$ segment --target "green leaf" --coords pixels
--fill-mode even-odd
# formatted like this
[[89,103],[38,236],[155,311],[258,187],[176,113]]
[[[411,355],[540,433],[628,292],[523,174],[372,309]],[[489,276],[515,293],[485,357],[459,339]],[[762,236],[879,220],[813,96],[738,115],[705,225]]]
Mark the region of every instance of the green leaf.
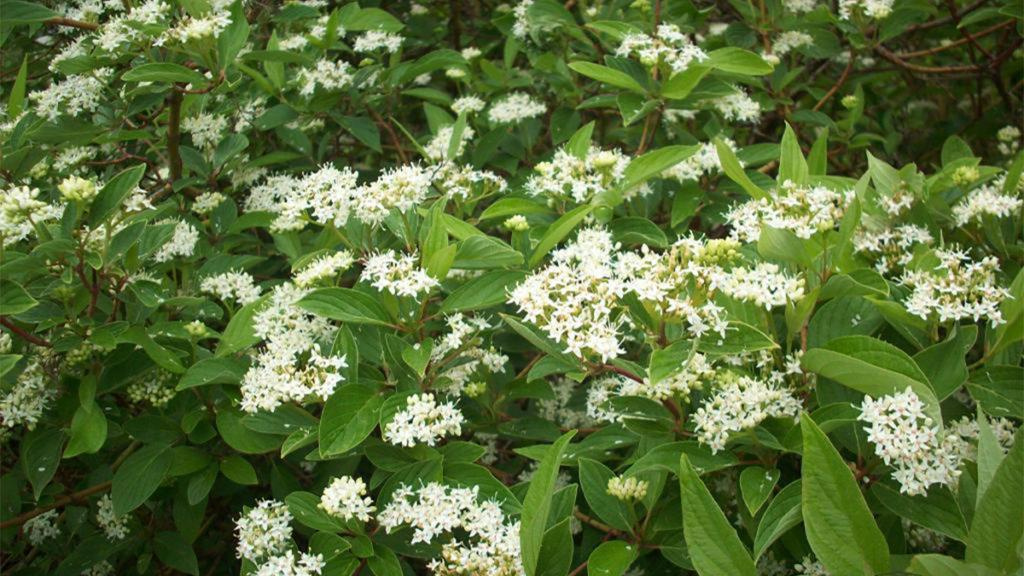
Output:
[[[39,3],[29,2],[18,0],[4,0],[0,5],[0,13],[5,26],[20,24],[30,24],[42,22],[59,16],[60,15]],[[7,117],[13,117],[13,114]]]
[[987,414],[997,417],[1010,417],[1018,419],[1024,418],[1024,368],[1017,366],[991,366],[971,375],[967,386],[973,399],[981,405]]
[[625,72],[595,63],[582,61],[568,63],[569,68],[585,76],[613,86],[626,89],[641,94],[645,93],[644,87],[637,82],[634,78]]
[[373,386],[357,383],[351,383],[338,388],[325,404],[319,427],[319,450],[321,457],[326,458],[346,453],[362,443],[377,426],[384,399]]
[[702,61],[702,65],[709,66],[715,69],[730,73],[745,75],[764,75],[773,72],[773,66],[756,54],[740,48],[732,47],[726,47],[709,52],[707,60]]
[[976,422],[979,428],[977,464],[977,488],[975,496],[975,503],[981,500],[989,487],[999,467],[1005,458],[1003,450],[991,427],[988,419],[983,411],[979,408]]
[[623,181],[620,187],[624,192],[663,172],[690,157],[699,150],[699,146],[691,145],[673,145],[660,148],[633,159],[626,168],[623,177]]
[[968,377],[968,372],[965,356],[974,345],[978,334],[977,325],[956,326],[945,341],[933,345],[915,354],[913,358],[934,388],[936,396],[940,401],[948,397],[965,383]]
[[872,486],[871,492],[874,497],[892,512],[915,523],[960,541],[965,541],[967,536],[967,525],[957,500],[947,488],[932,488],[926,495],[912,496],[901,493],[887,483],[879,482]]
[[937,554],[920,554],[914,556],[909,567],[909,573],[922,576],[999,576],[1004,573],[991,570],[983,565],[970,564],[954,558]]
[[679,470],[680,488],[685,539],[694,567],[700,576],[716,576],[728,574],[735,576],[755,576],[757,572],[753,560],[734,529],[691,464],[687,456],[683,454],[680,458]]
[[344,531],[344,523],[326,513],[320,506],[320,498],[310,492],[295,491],[284,498],[289,510],[298,522],[312,529],[334,533]]
[[760,466],[751,466],[743,469],[740,475],[739,483],[742,499],[751,515],[756,515],[758,511],[764,504],[770,496],[780,477],[778,469],[766,469]]
[[588,576],[622,576],[637,557],[636,547],[618,539],[601,543],[590,555],[587,562]]
[[495,270],[470,280],[452,292],[441,305],[440,312],[445,313],[485,309],[503,304],[507,301],[507,292],[520,283],[526,277],[526,272],[517,270]]
[[256,335],[253,327],[254,315],[263,308],[267,297],[245,305],[234,314],[222,334],[216,353],[218,357],[226,356],[245,349],[259,342],[260,338]]
[[592,136],[596,123],[593,120],[577,130],[566,143],[564,147],[566,151],[581,160],[585,159],[590,149],[591,145]]
[[377,298],[365,293],[349,288],[332,287],[315,290],[300,300],[297,304],[302,308],[316,315],[349,323],[391,326],[390,317]]
[[7,109],[6,113],[8,118],[18,118],[22,112],[26,91],[28,57],[27,53],[24,57],[8,99]]
[[90,406],[79,406],[72,419],[70,431],[70,439],[64,453],[63,458],[71,458],[83,453],[90,454],[97,452],[106,441],[108,425],[107,420],[100,406],[92,400]]
[[162,483],[173,462],[173,454],[167,445],[147,445],[128,457],[114,475],[111,490],[114,512],[119,517],[137,508],[147,501]]
[[246,365],[243,361],[232,358],[223,358],[214,357],[203,359],[189,367],[175,388],[180,391],[185,389],[216,384],[239,384],[247,369]]
[[802,522],[802,483],[799,479],[786,486],[772,499],[759,522],[754,540],[753,550],[755,559],[759,558],[772,544],[788,531]]
[[16,315],[34,308],[38,303],[21,285],[15,282],[6,280],[0,281],[0,316]]
[[1021,566],[1021,557],[1018,552],[1024,533],[1024,490],[1024,435],[1018,430],[1013,446],[996,471],[989,486],[977,504],[967,541],[966,561],[983,565],[1006,574],[1017,573]]
[[700,339],[697,343],[697,351],[712,355],[731,355],[773,349],[779,347],[772,338],[757,328],[739,321],[730,321],[727,326],[725,338],[718,338],[717,335]]
[[489,236],[478,236],[474,235],[460,242],[451,267],[459,269],[489,269],[520,266],[523,262],[522,254],[500,239]]
[[735,182],[754,199],[768,198],[768,193],[755,184],[745,173],[743,168],[731,147],[720,139],[716,138],[714,141],[722,170],[729,178]]
[[863,495],[849,467],[826,436],[807,414],[800,416],[803,433],[802,488],[802,511],[807,539],[813,551],[825,567],[833,574],[860,574],[871,575],[888,572],[890,565],[888,545],[871,514]]
[[577,431],[573,430],[564,434],[550,446],[546,455],[539,465],[530,482],[523,504],[520,537],[522,563],[527,576],[534,576],[538,573],[539,559],[551,505],[552,495],[564,451]]
[[233,449],[244,454],[259,454],[268,452],[278,449],[282,443],[282,436],[256,432],[245,427],[242,422],[242,415],[237,410],[227,409],[221,409],[216,415],[216,425],[222,439]]
[[781,144],[778,178],[779,182],[791,181],[799,185],[806,185],[809,175],[809,168],[794,131],[787,121]]
[[709,67],[697,65],[692,65],[685,70],[679,73],[673,75],[662,85],[661,94],[665,98],[678,100],[685,99],[710,71]]
[[220,470],[223,475],[234,483],[242,485],[254,485],[258,484],[258,478],[254,467],[246,459],[239,455],[234,454],[221,461],[220,466]]
[[33,489],[33,497],[38,500],[43,490],[49,483],[53,477],[60,461],[64,437],[59,430],[39,428],[26,434],[21,443],[20,452],[20,459],[24,473]]
[[579,458],[579,478],[587,504],[596,516],[609,525],[625,532],[632,532],[637,519],[633,507],[608,493],[608,483],[615,475],[612,471],[601,463],[587,458]]
[[153,62],[140,65],[129,70],[123,74],[122,79],[127,82],[147,82],[190,83],[195,84],[204,83],[208,80],[199,72],[178,64],[167,62]]
[[544,256],[560,242],[580,223],[581,223],[594,208],[591,204],[577,207],[561,216],[558,220],[551,224],[535,248],[529,260],[529,267],[534,268],[543,260]]
[[179,532],[164,531],[157,534],[153,540],[153,549],[160,561],[169,567],[181,572],[195,576],[199,576],[199,568],[196,555],[192,547]]
[[565,576],[569,571],[573,557],[574,545],[570,517],[565,517],[545,532],[542,542],[535,576]]
[[89,219],[91,226],[97,227],[117,213],[124,201],[128,197],[137,189],[146,169],[146,165],[142,164],[122,171],[117,174],[103,186],[90,206]]
[[803,357],[803,365],[806,369],[851,388],[874,397],[899,393],[909,388],[925,403],[927,413],[937,424],[942,422],[938,401],[926,377],[913,360],[905,352],[883,341],[866,336],[844,336],[833,340],[824,347],[808,350]]

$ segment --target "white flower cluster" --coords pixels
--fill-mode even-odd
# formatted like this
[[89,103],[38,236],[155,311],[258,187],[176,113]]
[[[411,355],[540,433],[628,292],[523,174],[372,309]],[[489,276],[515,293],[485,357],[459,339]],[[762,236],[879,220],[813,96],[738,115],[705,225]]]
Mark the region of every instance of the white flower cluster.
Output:
[[842,19],[850,20],[854,14],[862,14],[868,18],[877,19],[883,19],[890,15],[893,9],[894,0],[839,0],[839,12]]
[[1002,155],[1010,156],[1016,153],[1019,148],[1021,135],[1021,130],[1017,126],[1011,125],[1006,125],[997,132],[998,149]]
[[819,232],[832,229],[837,225],[854,196],[853,191],[837,192],[823,186],[800,186],[791,181],[787,180],[769,193],[769,197],[750,201],[736,206],[726,214],[726,219],[733,228],[732,236],[743,242],[758,242],[762,227],[767,226],[791,231],[800,238],[807,239]]
[[441,546],[441,558],[433,560],[428,566],[436,576],[484,575],[491,576],[523,576],[525,572],[521,564],[519,522],[508,522],[498,503],[493,501],[479,502],[477,488],[449,488],[435,481],[415,490],[403,484],[393,495],[393,499],[378,516],[378,522],[388,533],[404,524],[415,528],[411,543],[430,543],[440,536],[451,534],[451,538]]
[[366,495],[367,491],[366,485],[362,479],[349,476],[342,476],[334,479],[324,490],[321,499],[320,507],[330,515],[346,521],[353,519],[357,519],[362,522],[368,522],[375,510],[372,499]]
[[132,8],[130,13],[113,17],[102,24],[95,34],[94,43],[96,47],[108,52],[115,52],[126,44],[156,39],[150,31],[156,25],[160,25],[169,12],[170,6],[161,0],[148,0]]
[[340,170],[330,165],[324,165],[316,171],[300,176],[280,175],[270,176],[262,183],[252,189],[245,205],[246,211],[267,211],[277,214],[269,229],[274,232],[302,230],[310,219],[321,225],[344,226],[360,197],[357,173],[347,168]]
[[1009,291],[1000,285],[998,274],[1000,269],[998,259],[989,255],[978,261],[973,260],[965,251],[952,247],[948,249],[937,249],[933,252],[939,261],[938,265],[930,269],[908,270],[899,281],[913,290],[903,304],[909,312],[926,320],[935,316],[941,322],[971,319],[978,321],[986,318],[993,327],[1005,322],[1000,305],[1005,298],[1010,297]]
[[231,3],[226,0],[215,0],[208,3],[209,9],[200,14],[190,14],[177,22],[175,26],[165,31],[153,44],[161,47],[168,42],[185,44],[191,41],[197,41],[216,38],[231,24],[232,20],[230,9]]
[[30,93],[28,98],[36,102],[36,114],[52,121],[57,119],[61,114],[65,114],[76,117],[83,113],[95,112],[104,100],[104,92],[108,82],[113,74],[113,70],[109,68],[100,68],[88,74],[69,75],[65,80],[51,84],[48,88]]
[[912,224],[901,224],[894,227],[884,229],[878,232],[873,232],[862,230],[854,237],[854,246],[856,251],[876,257],[875,268],[880,274],[887,274],[901,270],[913,260],[915,247],[930,245],[933,241],[931,234],[926,228]]
[[199,215],[205,215],[211,212],[227,199],[225,195],[219,192],[213,191],[205,192],[196,197],[192,205],[192,210]]
[[331,60],[323,58],[317,61],[314,69],[302,69],[297,77],[300,95],[308,97],[313,95],[318,86],[330,91],[340,90],[349,86],[353,82],[352,69],[348,63],[340,60]]
[[261,294],[261,288],[255,284],[254,278],[249,273],[238,271],[231,271],[207,277],[202,280],[199,288],[204,292],[210,294],[225,302],[234,301],[243,306],[258,300]]
[[45,350],[30,357],[25,368],[17,378],[13,385],[0,399],[0,424],[6,429],[21,425],[32,431],[47,407],[57,394],[57,390],[52,384],[45,367],[49,354]]
[[285,504],[274,500],[263,500],[236,520],[237,546],[237,556],[253,562],[257,567],[256,576],[313,576],[321,574],[324,564],[323,556],[304,553],[297,555],[290,547],[292,541],[291,514]]
[[171,239],[152,255],[152,259],[157,263],[168,262],[175,258],[187,258],[193,254],[199,239],[199,230],[184,220],[166,220],[159,223],[164,224],[174,222],[175,226]]
[[634,477],[616,476],[609,479],[607,486],[607,493],[612,496],[620,500],[625,502],[642,500],[646,495],[648,488],[648,482]]
[[864,398],[859,419],[867,424],[868,440],[875,445],[875,454],[882,458],[884,463],[894,468],[893,477],[901,485],[901,492],[913,495],[925,494],[930,486],[937,484],[955,488],[960,474],[960,461],[959,438],[954,434],[943,434],[940,428],[941,423],[936,423],[924,413],[924,402],[908,387],[904,392],[877,398]]
[[193,144],[207,151],[212,151],[219,143],[222,135],[228,124],[228,118],[222,115],[206,112],[201,112],[196,115],[184,118],[181,123],[181,130],[191,135]]
[[[702,177],[713,175],[721,170],[720,161],[716,147],[713,142],[702,143],[699,150],[692,155],[663,172],[662,176],[666,178],[674,178],[680,182],[697,181]],[[735,143],[730,139],[722,140],[731,150],[736,151]]]
[[34,546],[38,546],[47,540],[58,537],[61,533],[60,527],[57,525],[59,514],[57,510],[51,510],[27,520],[23,526],[23,531],[27,536],[30,543]]
[[906,541],[909,547],[916,552],[941,552],[948,546],[948,540],[943,534],[915,524],[903,517],[901,523]]
[[438,165],[433,177],[435,187],[442,195],[460,200],[466,200],[478,196],[485,196],[505,192],[508,183],[502,178],[489,170],[476,170],[469,166],[455,164],[454,162],[447,161]]
[[109,494],[104,494],[99,500],[97,505],[96,520],[106,536],[111,542],[122,540],[127,537],[129,532],[128,527],[128,516],[117,516],[114,511],[113,501]]
[[355,193],[355,211],[360,220],[367,224],[379,225],[393,208],[405,213],[419,205],[428,195],[433,175],[427,168],[417,164],[407,164],[391,169],[385,169],[375,181],[359,188]]
[[36,230],[35,226],[44,224],[50,221],[59,219],[63,214],[65,208],[62,204],[54,205],[39,199],[40,190],[26,186],[14,186],[4,189],[0,196],[0,238],[4,247],[10,246],[28,238],[34,234]]
[[511,93],[493,104],[488,113],[488,117],[493,124],[514,124],[523,120],[543,115],[547,109],[545,105],[528,94],[522,93]]
[[378,290],[396,295],[416,298],[422,293],[427,293],[433,288],[439,285],[438,281],[430,276],[417,265],[418,254],[399,254],[392,250],[388,250],[370,256],[365,262],[361,280],[370,284]]
[[1007,194],[1003,192],[1006,176],[1002,175],[990,183],[979,187],[969,192],[963,200],[952,207],[952,214],[957,226],[964,226],[972,222],[981,222],[984,217],[1004,218],[1008,217],[1020,209],[1024,201],[1020,196],[1021,191],[1024,190],[1024,179],[1020,180],[1015,188],[1016,194]]
[[832,576],[830,572],[822,565],[820,561],[810,556],[805,556],[800,563],[796,564],[793,568],[796,573],[805,576]]
[[622,179],[630,159],[619,150],[604,150],[592,146],[583,159],[563,149],[557,150],[550,161],[538,163],[534,167],[534,174],[526,181],[525,188],[528,193],[535,196],[545,196],[556,200],[571,199],[577,203],[587,203],[596,196],[615,187]]
[[419,444],[434,446],[438,440],[446,436],[461,434],[464,417],[453,402],[438,403],[432,393],[410,395],[406,400],[406,407],[395,414],[392,420],[385,426],[383,437],[388,443],[409,447]]
[[365,32],[356,38],[353,45],[353,51],[359,53],[373,52],[379,50],[389,53],[396,53],[400,48],[404,39],[399,35],[385,32],[381,30],[371,30]]
[[551,264],[528,277],[511,292],[509,298],[523,313],[527,321],[537,325],[552,339],[566,346],[568,352],[581,357],[592,353],[605,361],[622,353],[618,329],[623,321],[613,316],[617,303],[625,291],[625,285],[615,273],[614,262],[617,245],[607,230],[592,228],[580,232],[575,242],[553,252]]
[[735,269],[729,274],[724,275],[718,285],[721,292],[735,299],[750,302],[769,310],[774,307],[785,306],[787,302],[798,302],[804,295],[804,282],[802,278],[789,276],[780,270],[779,266],[773,263],[762,262],[751,268],[743,268]]
[[529,12],[534,3],[534,0],[520,0],[513,9],[514,21],[512,31],[514,36],[520,40],[524,40],[530,35],[532,28],[529,16]]
[[462,155],[469,141],[474,137],[475,133],[473,129],[467,126],[460,135],[460,139],[457,145],[457,150],[452,158],[448,158],[448,150],[454,131],[454,125],[448,125],[440,128],[437,133],[428,143],[424,149],[428,158],[432,161],[436,162],[446,160],[451,160]]
[[266,343],[243,378],[241,389],[242,397],[241,406],[246,412],[273,411],[283,403],[294,401],[300,402],[310,397],[318,397],[325,400],[332,394],[337,384],[343,380],[341,369],[347,367],[344,356],[326,356],[321,353],[318,342],[328,340],[334,330],[326,320],[307,313],[296,305],[307,292],[291,284],[284,284],[275,288],[268,301],[254,317],[254,334]]
[[[950,434],[955,434],[960,441],[960,455],[964,460],[977,461],[978,451],[977,447],[980,431],[978,421],[969,417],[965,416],[947,424],[947,428]],[[993,434],[1004,453],[1008,452],[1014,444],[1017,425],[1011,420],[1004,418],[992,418],[988,422]]]
[[813,37],[805,32],[799,31],[792,30],[782,32],[775,38],[772,48],[772,54],[778,56],[782,56],[795,49],[813,45],[814,41]]
[[761,111],[761,106],[744,91],[737,87],[733,87],[734,91],[728,95],[717,98],[711,101],[712,106],[720,112],[726,120],[738,122],[751,123],[755,123],[760,119]]
[[614,55],[621,57],[635,56],[640,62],[649,67],[654,67],[663,62],[676,74],[689,68],[691,64],[698,63],[707,59],[708,55],[674,24],[662,24],[658,26],[654,37],[643,34],[629,34],[624,37]]
[[457,114],[467,113],[473,113],[482,111],[486,106],[486,102],[477,96],[471,95],[456,98],[451,105],[451,110]]
[[69,202],[74,202],[89,203],[95,198],[99,191],[95,183],[91,180],[80,177],[75,174],[64,179],[58,186],[62,199]]
[[293,281],[297,287],[306,288],[314,285],[324,280],[333,279],[350,267],[354,261],[353,255],[348,250],[340,250],[333,253],[320,256],[305,265],[298,271],[293,273]]
[[733,433],[752,429],[768,418],[797,417],[801,409],[801,403],[789,390],[774,386],[764,381],[744,376],[723,375],[717,388],[713,389],[700,408],[696,410],[693,416],[697,437],[701,442],[710,446],[713,453],[725,448],[726,444]]

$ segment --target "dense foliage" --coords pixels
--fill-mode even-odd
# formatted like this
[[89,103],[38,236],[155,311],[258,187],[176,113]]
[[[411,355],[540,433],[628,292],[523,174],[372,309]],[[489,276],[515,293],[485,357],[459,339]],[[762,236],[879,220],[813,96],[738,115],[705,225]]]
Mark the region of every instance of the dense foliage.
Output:
[[0,0],[3,111],[0,120],[0,563],[9,574],[510,575],[716,575],[1020,574],[1024,522],[1024,445],[1017,430],[1024,414],[1024,289],[1021,6],[1020,0],[722,0],[578,0],[372,2],[217,0]]

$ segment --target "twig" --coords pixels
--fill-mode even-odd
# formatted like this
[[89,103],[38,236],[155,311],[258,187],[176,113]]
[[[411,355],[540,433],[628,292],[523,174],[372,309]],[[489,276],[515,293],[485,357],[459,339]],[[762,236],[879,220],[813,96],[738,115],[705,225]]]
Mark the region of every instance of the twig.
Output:
[[880,56],[901,68],[908,71],[923,74],[945,74],[968,73],[976,73],[981,71],[980,67],[972,65],[966,66],[942,66],[938,67],[926,66],[922,66],[906,62],[896,54],[881,45],[876,45],[875,50]]
[[108,481],[57,499],[51,504],[39,507],[8,520],[0,523],[0,530],[15,526],[20,526],[29,520],[46,512],[73,503],[80,502],[91,495],[104,492],[111,487],[111,482]]
[[387,132],[395,147],[401,161],[405,164],[408,160],[405,151],[397,134],[392,126],[380,116],[380,114],[370,106],[367,106],[367,109],[373,117],[376,123],[383,128]]
[[44,21],[44,24],[52,26],[62,26],[75,28],[93,31],[98,29],[98,24],[67,18],[58,17],[59,18],[54,18]]
[[852,54],[847,65],[838,80],[830,89],[816,104],[812,110],[816,112],[820,110],[838,91],[846,82],[852,70],[855,60],[854,56]]
[[182,175],[182,160],[180,154],[180,127],[182,98],[182,94],[177,91],[172,91],[168,98],[168,104],[169,108],[168,117],[167,137],[168,159],[171,184],[180,179]]
[[46,339],[33,335],[11,322],[7,316],[0,316],[0,324],[9,329],[10,331],[24,340],[36,345],[46,347],[52,347],[52,344]]

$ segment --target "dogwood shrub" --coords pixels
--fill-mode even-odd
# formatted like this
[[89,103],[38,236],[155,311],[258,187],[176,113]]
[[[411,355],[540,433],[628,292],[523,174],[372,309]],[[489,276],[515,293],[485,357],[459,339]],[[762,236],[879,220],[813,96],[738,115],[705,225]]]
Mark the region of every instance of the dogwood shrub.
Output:
[[1021,4],[1012,0],[666,1],[373,2],[217,0],[1,0],[0,127],[0,563],[9,574],[139,574],[593,576],[696,574],[705,575],[1019,574],[1024,520],[1024,367],[1024,291]]

